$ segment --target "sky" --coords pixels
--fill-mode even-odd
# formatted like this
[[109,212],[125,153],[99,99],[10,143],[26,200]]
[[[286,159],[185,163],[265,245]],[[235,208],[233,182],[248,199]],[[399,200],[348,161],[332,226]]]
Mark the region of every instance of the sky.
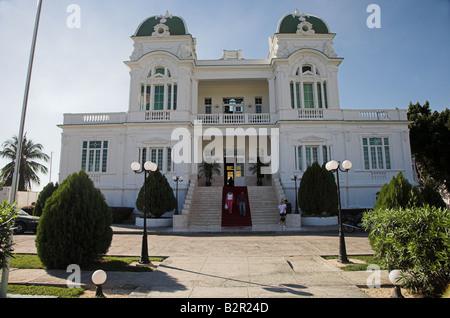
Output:
[[[32,191],[38,191],[50,181],[57,182],[58,178],[62,130],[56,126],[63,123],[63,114],[70,113],[124,112],[128,110],[130,72],[123,62],[128,60],[133,50],[132,36],[142,21],[151,16],[162,14],[168,11],[185,19],[189,33],[197,39],[197,59],[220,59],[224,50],[242,50],[245,59],[267,58],[269,51],[268,38],[275,33],[279,21],[283,16],[296,10],[321,17],[335,34],[334,45],[336,53],[344,59],[338,72],[340,103],[342,109],[407,109],[410,102],[422,104],[429,100],[432,110],[441,111],[450,107],[450,0],[229,0],[225,1],[209,0],[107,0],[43,0],[42,8],[25,123],[25,130],[28,138],[43,145],[45,153],[53,158],[46,164],[52,175],[40,175],[41,185],[34,185]],[[18,134],[32,37],[37,5],[37,0],[0,0],[0,144]],[[366,20],[373,21],[374,11],[367,9],[372,3],[379,6],[380,26],[370,28]],[[72,3],[79,8],[78,20],[73,20]],[[8,162],[0,157],[0,169]]]

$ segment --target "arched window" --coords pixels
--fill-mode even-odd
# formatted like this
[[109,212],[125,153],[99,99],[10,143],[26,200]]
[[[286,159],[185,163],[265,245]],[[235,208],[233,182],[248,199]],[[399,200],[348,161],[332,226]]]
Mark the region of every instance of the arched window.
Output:
[[140,95],[139,99],[140,103],[140,111],[146,111],[173,110],[177,110],[177,102],[178,86],[176,81],[172,78],[172,74],[168,68],[164,66],[159,65],[154,67],[149,71],[147,80],[143,83],[141,83]]
[[291,108],[328,108],[328,104],[327,83],[326,79],[321,78],[319,70],[315,65],[309,64],[304,64],[298,68],[295,73],[296,76],[290,82],[290,86]]

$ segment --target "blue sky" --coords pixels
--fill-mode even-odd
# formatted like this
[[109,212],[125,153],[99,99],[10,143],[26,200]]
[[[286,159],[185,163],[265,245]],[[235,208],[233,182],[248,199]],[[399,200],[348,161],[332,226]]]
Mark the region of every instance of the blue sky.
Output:
[[[197,40],[197,54],[199,59],[219,59],[224,49],[241,49],[246,59],[267,58],[269,49],[268,38],[274,34],[281,17],[296,10],[316,15],[325,20],[336,37],[334,41],[336,54],[345,59],[339,70],[340,105],[342,109],[395,108],[406,109],[410,101],[423,103],[428,100],[433,110],[441,111],[450,106],[450,0],[302,0],[230,0],[226,1],[208,0],[167,0],[163,1],[143,0],[43,0],[43,5],[25,127],[28,137],[42,144],[47,155],[53,152],[52,181],[58,181],[61,131],[56,125],[63,123],[63,113],[106,112],[122,112],[127,110],[129,94],[129,73],[123,62],[129,59],[133,49],[131,36],[142,21],[147,17],[168,12],[185,18],[189,31]],[[0,143],[18,134],[29,54],[36,10],[36,0],[0,0]],[[370,14],[366,10],[370,4],[378,4],[381,9],[381,28],[368,29],[366,21]],[[77,4],[81,10],[81,28],[67,28],[67,6]],[[49,175],[41,177],[42,184],[32,189],[37,190],[49,182]],[[0,168],[6,163],[0,157]]]

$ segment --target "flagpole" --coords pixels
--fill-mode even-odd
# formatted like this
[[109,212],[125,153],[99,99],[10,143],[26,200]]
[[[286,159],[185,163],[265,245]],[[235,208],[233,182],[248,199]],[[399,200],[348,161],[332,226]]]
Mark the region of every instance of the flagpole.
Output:
[[[23,100],[22,113],[19,132],[17,149],[16,150],[16,156],[15,160],[14,171],[11,188],[10,199],[10,203],[13,204],[16,200],[16,194],[18,189],[19,169],[21,163],[22,149],[23,138],[24,132],[24,128],[27,106],[30,86],[32,70],[38,30],[42,5],[42,0],[38,0],[36,16],[35,21],[34,32],[32,42],[31,49],[28,66],[28,71],[27,75],[25,91]],[[2,269],[2,273],[0,289],[0,298],[7,298],[7,291],[9,275],[9,270],[10,258],[7,256],[5,268]]]

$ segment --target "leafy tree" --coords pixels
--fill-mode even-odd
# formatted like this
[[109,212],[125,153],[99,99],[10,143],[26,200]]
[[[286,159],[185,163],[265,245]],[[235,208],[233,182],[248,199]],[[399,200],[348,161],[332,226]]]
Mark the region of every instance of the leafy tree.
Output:
[[102,193],[94,185],[90,178],[83,170],[78,173],[75,173],[65,179],[51,197],[47,199],[38,227],[36,238],[37,253],[43,264],[48,268],[65,268],[70,264],[85,265],[98,258],[108,250],[112,240],[112,214]]
[[[256,163],[252,163],[249,168],[250,169],[248,170],[257,176],[257,183],[258,185],[262,185],[262,181],[264,176],[261,171],[262,168],[265,167],[270,166],[268,165],[270,164],[261,162],[260,157],[258,157]],[[269,174],[265,174],[266,178],[269,178],[270,175]]]
[[[154,216],[155,218],[159,218],[165,213],[174,209],[175,209],[177,203],[172,189],[166,178],[159,170],[149,173],[146,180],[146,192],[147,212]],[[139,193],[138,197],[136,201],[136,206],[139,211],[144,211],[144,186],[142,186]]]
[[337,197],[337,186],[332,172],[327,171],[325,167],[322,167],[315,161],[304,173],[301,180],[298,192],[299,206],[301,210],[305,213],[318,215],[324,212],[332,215],[337,214],[337,208],[338,204]]
[[[39,185],[40,183],[40,179],[37,174],[40,172],[45,174],[49,171],[45,166],[33,160],[42,160],[46,162],[49,160],[49,156],[42,152],[43,148],[42,144],[35,144],[32,140],[28,140],[25,133],[22,144],[22,154],[19,173],[18,188],[19,191],[25,191],[30,189],[33,182]],[[0,156],[12,160],[7,165],[2,168],[0,177],[5,181],[5,186],[11,186],[15,167],[15,163],[18,147],[18,137],[15,136],[3,143],[3,150],[0,151]]]
[[412,187],[408,180],[404,178],[403,173],[400,171],[397,176],[393,177],[389,183],[384,185],[383,186],[378,196],[374,209],[384,209],[399,208],[403,208],[422,205],[423,201],[421,196],[417,189]]
[[0,204],[0,270],[6,266],[6,261],[7,257],[11,257],[13,249],[13,242],[12,238],[13,234],[13,229],[15,224],[14,220],[17,216],[16,211],[14,205],[10,205],[6,200]]
[[448,164],[450,161],[450,152],[448,148],[450,144],[450,110],[446,109],[440,113],[436,111],[432,112],[427,100],[423,106],[418,103],[414,105],[410,103],[408,111],[408,120],[413,122],[409,125],[410,131],[410,136],[411,150],[412,154],[415,158],[418,169],[420,179],[423,184],[431,183],[434,188],[443,184],[447,190],[450,190],[450,167]]
[[419,207],[423,205],[428,205],[436,207],[446,207],[445,203],[439,193],[435,190],[430,185],[426,185],[422,191],[419,190],[411,185],[408,180],[404,178],[403,173],[400,171],[397,176],[393,177],[389,183],[383,186],[375,204],[374,209],[382,209],[405,208]]
[[402,270],[404,274],[402,278],[405,286],[422,295],[435,297],[441,295],[449,283],[450,271],[450,210],[427,206],[410,208],[378,209],[364,214],[363,225],[370,230],[369,235],[370,244],[382,266],[386,267],[390,270],[397,269]]
[[58,183],[54,184],[55,183],[51,182],[45,186],[41,192],[40,192],[33,211],[33,215],[36,216],[41,216],[45,205],[46,200],[54,193],[58,187]]

